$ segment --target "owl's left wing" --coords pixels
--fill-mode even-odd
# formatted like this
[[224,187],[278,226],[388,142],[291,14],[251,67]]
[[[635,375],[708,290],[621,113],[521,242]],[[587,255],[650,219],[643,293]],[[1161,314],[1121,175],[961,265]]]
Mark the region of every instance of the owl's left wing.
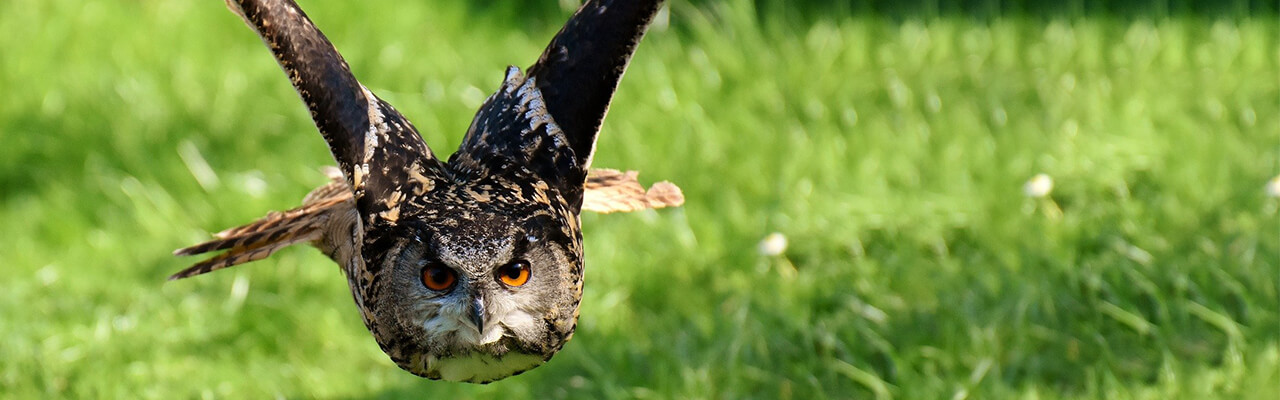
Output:
[[499,167],[510,162],[526,165],[549,184],[556,185],[571,204],[579,203],[598,134],[613,95],[635,49],[653,16],[662,4],[663,0],[590,0],[579,9],[556,35],[536,63],[530,67],[526,76],[514,67],[509,67],[502,85],[481,107],[459,149],[449,163],[462,171]]
[[638,181],[636,171],[621,171],[609,169],[591,169],[586,180],[582,209],[599,213],[628,212],[650,209],[681,206],[685,200],[679,187],[667,181],[656,182],[646,190]]
[[559,32],[553,38],[536,63],[529,67],[528,75],[534,79],[545,100],[547,109],[564,132],[580,166],[588,167],[594,151],[596,140],[613,96],[634,52],[654,16],[665,0],[591,0],[582,5]]

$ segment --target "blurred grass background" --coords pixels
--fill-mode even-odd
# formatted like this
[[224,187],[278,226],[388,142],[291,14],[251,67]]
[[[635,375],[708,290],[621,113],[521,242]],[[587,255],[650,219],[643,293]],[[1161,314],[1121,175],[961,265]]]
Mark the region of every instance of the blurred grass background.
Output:
[[[362,325],[337,268],[314,249],[291,249],[265,261],[190,280],[165,284],[163,278],[191,262],[168,253],[220,230],[296,204],[332,161],[299,101],[259,40],[218,1],[5,0],[0,9],[0,283],[0,398],[358,397],[663,398],[1102,398],[1280,398],[1280,199],[1263,189],[1280,170],[1280,30],[1273,2],[1099,2],[805,2],[732,0],[676,1],[640,47],[604,128],[595,166],[640,169],[642,181],[668,179],[682,185],[689,201],[682,209],[584,218],[588,280],[578,335],[551,363],[520,376],[484,386],[421,380],[398,369],[381,353]],[[576,1],[345,2],[309,0],[302,4],[368,86],[408,115],[440,156],[455,149],[476,108],[500,82],[504,65],[529,65],[572,9]],[[1023,184],[1040,172],[1054,180],[1049,197],[1025,196]],[[757,243],[774,231],[790,243],[781,255],[761,254]]]

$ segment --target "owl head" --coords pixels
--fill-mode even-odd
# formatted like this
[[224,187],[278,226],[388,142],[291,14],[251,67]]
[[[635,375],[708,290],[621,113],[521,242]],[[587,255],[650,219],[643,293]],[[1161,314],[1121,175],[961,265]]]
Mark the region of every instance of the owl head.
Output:
[[364,252],[379,267],[370,269],[374,278],[362,290],[369,327],[380,345],[399,366],[415,374],[434,379],[485,383],[528,370],[550,359],[573,334],[582,290],[582,266],[581,241],[576,218],[544,203],[521,198],[519,192],[488,184],[465,183],[438,189],[438,193],[423,198],[428,203],[455,205],[424,210],[367,242]]

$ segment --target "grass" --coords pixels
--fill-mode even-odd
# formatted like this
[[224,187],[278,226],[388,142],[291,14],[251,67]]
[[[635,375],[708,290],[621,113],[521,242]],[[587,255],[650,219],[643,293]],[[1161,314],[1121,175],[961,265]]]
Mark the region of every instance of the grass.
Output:
[[[689,202],[680,210],[584,217],[588,281],[578,334],[550,364],[488,386],[426,381],[400,371],[381,353],[362,325],[337,268],[313,249],[294,249],[257,263],[178,283],[162,279],[193,260],[172,258],[169,250],[206,238],[208,233],[295,205],[332,162],[299,101],[259,41],[217,1],[117,1],[11,0],[0,3],[0,239],[0,397],[176,398],[195,397],[828,398],[1023,398],[1066,399],[1275,398],[1280,395],[1280,204],[1263,186],[1280,171],[1280,24],[1273,18],[1222,20],[1083,17],[1045,21],[1012,17],[980,22],[958,16],[890,21],[866,15],[828,15],[803,24],[760,18],[745,0],[673,3],[669,21],[651,31],[624,80],[601,139],[596,166],[639,169],[643,180],[669,179],[683,186]],[[452,152],[483,97],[497,87],[505,64],[529,65],[567,14],[543,10],[528,18],[501,3],[305,2],[305,6],[366,84],[408,115],[439,155]],[[1021,185],[1039,172],[1054,179],[1050,197],[1028,198]],[[756,244],[772,231],[785,235],[790,245],[781,256],[761,255]]]

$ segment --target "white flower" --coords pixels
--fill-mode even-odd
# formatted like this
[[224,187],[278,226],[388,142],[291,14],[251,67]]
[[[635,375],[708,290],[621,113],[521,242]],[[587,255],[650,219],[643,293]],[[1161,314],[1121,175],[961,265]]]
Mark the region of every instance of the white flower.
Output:
[[774,231],[762,239],[758,245],[758,251],[762,254],[768,256],[777,256],[782,254],[786,250],[788,243],[786,237],[782,234]]
[[1266,187],[1266,191],[1268,195],[1272,197],[1276,197],[1280,198],[1280,176],[1277,176],[1268,181]]
[[1026,196],[1034,198],[1039,198],[1047,196],[1053,190],[1053,179],[1046,174],[1041,173],[1036,175],[1026,182],[1023,187],[1023,191]]

